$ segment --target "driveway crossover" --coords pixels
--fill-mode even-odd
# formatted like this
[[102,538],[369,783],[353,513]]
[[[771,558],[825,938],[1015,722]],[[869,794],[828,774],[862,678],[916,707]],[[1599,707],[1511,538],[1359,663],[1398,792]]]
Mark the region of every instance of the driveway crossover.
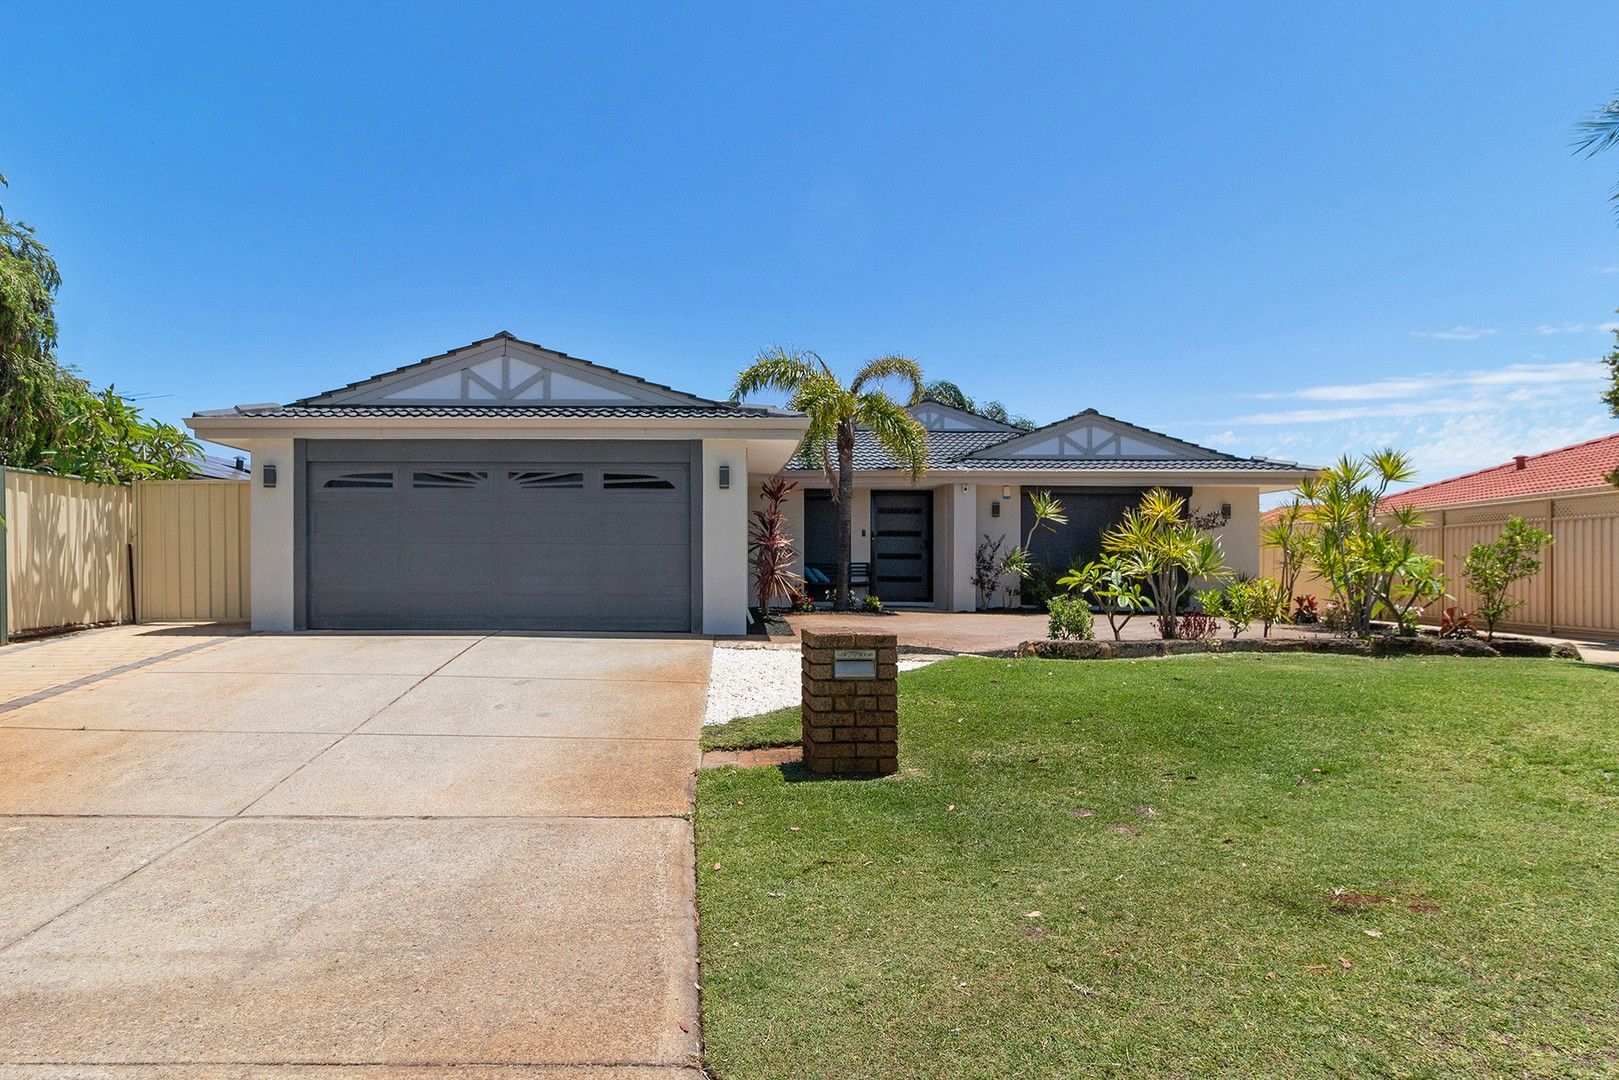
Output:
[[[99,674],[79,654],[94,634],[0,654],[0,678],[23,690],[0,715],[0,1077],[305,1078],[339,1074],[347,1080],[437,1076],[492,1080],[693,1076],[698,1046],[690,803],[710,644],[696,639],[393,635],[190,637]],[[53,648],[69,678],[49,683]]]

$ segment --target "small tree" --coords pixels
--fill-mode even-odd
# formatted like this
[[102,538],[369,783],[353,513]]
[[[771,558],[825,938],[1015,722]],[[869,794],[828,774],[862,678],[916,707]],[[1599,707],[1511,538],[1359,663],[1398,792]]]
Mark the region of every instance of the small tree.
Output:
[[1199,594],[1200,605],[1207,614],[1226,621],[1235,639],[1257,621],[1263,625],[1263,636],[1268,637],[1272,625],[1287,618],[1288,603],[1287,596],[1279,581],[1269,578],[1236,580],[1225,591],[1209,590]]
[[799,596],[801,577],[790,569],[796,553],[786,527],[786,516],[781,506],[787,495],[798,487],[798,483],[777,475],[761,483],[760,497],[765,503],[764,508],[754,511],[749,533],[750,559],[754,576],[756,602],[761,626],[768,618],[771,601],[779,596],[794,602]]
[[1194,581],[1221,581],[1232,576],[1223,561],[1217,539],[1199,532],[1185,516],[1185,500],[1159,487],[1146,492],[1139,506],[1128,510],[1121,521],[1103,536],[1103,551],[1120,556],[1132,576],[1146,581],[1163,638],[1177,638],[1177,611]]
[[1088,564],[1073,567],[1057,581],[1058,585],[1091,598],[1107,620],[1115,641],[1121,640],[1122,630],[1135,615],[1146,609],[1148,603],[1133,564],[1116,554],[1105,554]]
[[[1390,616],[1400,622],[1420,596],[1403,596],[1402,577],[1429,578],[1421,593],[1429,592],[1438,561],[1418,553],[1406,532],[1422,523],[1416,509],[1406,506],[1389,513],[1387,523],[1379,519],[1379,508],[1390,485],[1410,480],[1416,475],[1408,455],[1389,449],[1357,459],[1346,456],[1321,475],[1299,486],[1303,520],[1310,530],[1307,552],[1320,577],[1328,583],[1348,634],[1369,636],[1373,619],[1382,605],[1388,607]],[[1400,610],[1395,600],[1409,600]]]
[[1492,641],[1495,626],[1526,601],[1507,597],[1508,590],[1517,582],[1534,576],[1542,570],[1541,551],[1554,542],[1552,536],[1519,517],[1513,517],[1495,541],[1475,545],[1466,557],[1463,574],[1470,588],[1480,599],[1478,613],[1486,621],[1486,639]]

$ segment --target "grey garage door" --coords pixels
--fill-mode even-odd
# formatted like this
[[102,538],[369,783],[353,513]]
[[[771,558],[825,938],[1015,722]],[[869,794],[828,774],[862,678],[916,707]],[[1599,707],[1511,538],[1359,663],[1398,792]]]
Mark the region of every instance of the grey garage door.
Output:
[[308,626],[329,629],[508,629],[604,631],[687,631],[693,623],[690,464],[685,461],[353,461],[310,461],[306,505]]

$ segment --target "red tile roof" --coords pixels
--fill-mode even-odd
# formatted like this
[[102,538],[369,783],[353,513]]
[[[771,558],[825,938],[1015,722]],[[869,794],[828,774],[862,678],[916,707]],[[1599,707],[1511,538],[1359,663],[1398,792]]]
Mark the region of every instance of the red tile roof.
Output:
[[1619,433],[1540,454],[1520,456],[1504,464],[1406,490],[1384,499],[1384,507],[1390,509],[1408,506],[1420,508],[1457,505],[1486,501],[1539,496],[1604,486],[1604,475],[1619,467]]

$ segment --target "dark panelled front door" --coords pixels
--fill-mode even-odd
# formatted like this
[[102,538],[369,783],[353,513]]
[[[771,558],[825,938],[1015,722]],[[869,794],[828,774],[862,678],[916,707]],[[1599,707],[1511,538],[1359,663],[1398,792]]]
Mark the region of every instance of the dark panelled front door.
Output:
[[871,568],[872,592],[886,602],[924,602],[932,600],[932,491],[874,491],[872,495]]

